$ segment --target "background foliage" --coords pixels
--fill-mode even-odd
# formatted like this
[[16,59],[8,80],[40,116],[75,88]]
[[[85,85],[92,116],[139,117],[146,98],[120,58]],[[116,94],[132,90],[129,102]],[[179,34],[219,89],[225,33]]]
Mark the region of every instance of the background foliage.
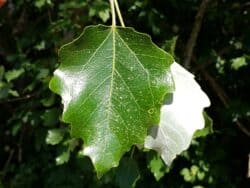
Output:
[[[246,176],[250,141],[247,131],[249,127],[250,107],[249,93],[250,55],[250,1],[236,0],[215,0],[211,1],[204,17],[202,27],[195,47],[190,69],[194,73],[204,89],[210,97],[212,105],[208,112],[214,122],[214,131],[206,137],[196,138],[193,142],[191,148],[176,159],[171,167],[166,167],[158,156],[153,152],[145,152],[135,149],[124,156],[119,167],[112,170],[98,181],[89,159],[81,155],[82,141],[70,138],[67,131],[68,127],[60,121],[61,107],[59,97],[54,95],[48,88],[48,84],[54,69],[58,66],[57,57],[57,50],[63,44],[70,41],[81,33],[85,26],[99,23],[110,24],[109,6],[108,1],[100,0],[34,0],[9,0],[0,10],[0,187],[26,188],[37,187],[67,187],[71,188],[84,187],[128,187],[136,183],[136,187],[193,187],[197,188],[208,187],[216,187],[241,188],[248,187],[249,181]],[[201,2],[197,0],[161,0],[120,0],[120,5],[127,26],[131,26],[139,31],[149,33],[157,44],[168,51],[173,52],[173,41],[176,41],[175,57],[180,64],[184,61],[185,48],[194,23],[194,19]]]

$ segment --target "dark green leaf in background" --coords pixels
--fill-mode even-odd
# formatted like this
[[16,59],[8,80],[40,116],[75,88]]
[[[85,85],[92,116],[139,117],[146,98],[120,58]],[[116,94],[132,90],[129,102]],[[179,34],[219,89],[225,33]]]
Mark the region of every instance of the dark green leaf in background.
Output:
[[205,127],[202,129],[198,130],[194,133],[193,138],[205,137],[206,136],[213,133],[213,120],[208,116],[206,112],[203,112],[203,116],[205,121]]
[[23,74],[24,73],[24,69],[20,68],[22,69],[16,69],[9,71],[5,73],[5,77],[7,81],[8,82],[9,82],[17,78]]
[[62,141],[64,134],[63,130],[59,129],[52,129],[54,130],[50,130],[49,129],[48,134],[46,138],[46,143],[53,145],[55,145],[59,143],[61,141]]
[[170,171],[170,167],[165,164],[161,158],[159,154],[155,154],[155,153],[150,152],[147,154],[148,162],[148,167],[153,175],[154,175],[155,179],[158,181],[167,173]]
[[116,181],[118,184],[120,188],[127,188],[134,187],[136,183],[136,182],[140,177],[139,170],[136,161],[135,161],[131,158],[123,158],[121,161],[116,173]]

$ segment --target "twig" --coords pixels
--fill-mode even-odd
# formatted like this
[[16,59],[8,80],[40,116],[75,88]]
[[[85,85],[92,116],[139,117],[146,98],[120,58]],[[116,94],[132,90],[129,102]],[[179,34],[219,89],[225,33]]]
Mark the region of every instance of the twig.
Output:
[[3,168],[2,175],[3,173],[2,177],[3,179],[6,173],[6,169],[7,170],[10,163],[13,157],[13,155],[15,151],[14,149],[11,149],[9,153],[8,159],[7,160]]
[[20,101],[27,100],[34,97],[39,93],[37,92],[35,93],[29,94],[24,96],[10,99],[2,100],[1,99],[0,104],[6,103],[10,103]]
[[199,32],[200,32],[200,30],[203,18],[207,8],[211,0],[203,0],[196,15],[194,24],[192,30],[192,31],[189,38],[185,49],[184,56],[184,65],[186,68],[190,68],[191,61],[193,53],[194,47],[195,47]]
[[249,152],[248,159],[248,169],[247,178],[250,178],[250,154]]
[[19,163],[23,162],[22,161],[23,156],[22,158],[23,155],[23,149],[22,147],[23,141],[27,127],[28,126],[23,126],[20,134],[19,140],[17,144],[17,149],[18,147],[17,152],[17,158]]
[[[230,100],[223,88],[219,85],[213,77],[209,75],[209,73],[204,70],[206,69],[201,69],[201,72],[212,88],[217,95],[220,100],[226,108],[229,108],[229,102]],[[242,125],[242,123],[237,119],[235,122],[239,129],[246,135],[250,137],[250,131]]]
[[13,31],[13,35],[20,33],[25,30],[25,27],[24,27],[27,14],[25,13],[27,12],[25,6],[22,10],[21,14],[17,20],[14,27],[13,28],[12,33]]
[[239,129],[243,132],[248,136],[250,137],[250,131],[249,131],[244,127],[246,126],[243,126],[241,122],[238,120],[235,121],[235,122]]
[[220,100],[226,108],[229,108],[229,98],[223,89],[216,81],[213,77],[209,75],[209,74],[205,69],[201,69],[201,72],[212,88],[219,98]]
[[192,67],[192,73],[195,73],[200,71],[204,69],[206,69],[206,67],[208,67],[211,63],[212,65],[212,61],[207,61],[207,62],[196,65],[198,66]]

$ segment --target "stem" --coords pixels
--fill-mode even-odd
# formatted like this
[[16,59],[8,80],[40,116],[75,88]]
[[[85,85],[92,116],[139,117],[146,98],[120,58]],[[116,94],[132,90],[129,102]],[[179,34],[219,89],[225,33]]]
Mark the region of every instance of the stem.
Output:
[[203,0],[196,15],[195,20],[190,36],[186,45],[186,48],[184,54],[184,67],[189,68],[190,68],[191,64],[191,62],[195,45],[196,45],[197,40],[201,27],[204,16],[209,4],[212,0]]
[[122,15],[120,10],[119,5],[117,0],[114,0],[115,9],[118,15],[119,20],[122,27],[126,27],[125,26]]
[[0,104],[7,103],[16,102],[30,99],[31,98],[35,97],[40,93],[37,92],[35,92],[21,97],[13,98],[4,100],[0,100]]
[[116,16],[115,11],[114,0],[109,0],[110,2],[111,9],[112,19],[112,27],[115,27],[116,25]]

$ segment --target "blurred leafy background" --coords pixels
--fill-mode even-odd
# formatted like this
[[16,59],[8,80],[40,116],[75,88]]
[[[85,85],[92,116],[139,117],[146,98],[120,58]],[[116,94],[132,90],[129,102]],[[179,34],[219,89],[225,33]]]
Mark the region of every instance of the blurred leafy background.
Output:
[[[246,0],[211,0],[205,10],[200,31],[194,47],[190,63],[185,65],[195,74],[196,78],[210,97],[212,105],[207,111],[214,121],[213,132],[209,127],[199,134],[208,136],[195,138],[190,148],[174,161],[171,167],[166,166],[155,152],[144,152],[135,148],[124,156],[119,167],[113,169],[98,181],[90,160],[81,155],[82,141],[70,138],[68,131],[69,127],[60,121],[61,108],[60,99],[47,88],[54,69],[58,66],[57,55],[58,48],[63,44],[70,41],[81,33],[84,27],[91,24],[110,24],[110,10],[108,0],[8,0],[0,9],[0,188],[23,188],[44,187],[49,188],[112,187],[143,187],[202,188],[208,187],[247,188],[250,184],[247,174],[248,170],[248,155],[250,151],[250,92],[249,88],[250,82],[250,2]],[[195,18],[202,2],[198,0],[120,0],[120,5],[126,25],[133,27],[139,31],[148,33],[157,44],[174,55],[177,61],[182,64],[186,59],[186,52],[190,47],[188,41],[195,24]]]

